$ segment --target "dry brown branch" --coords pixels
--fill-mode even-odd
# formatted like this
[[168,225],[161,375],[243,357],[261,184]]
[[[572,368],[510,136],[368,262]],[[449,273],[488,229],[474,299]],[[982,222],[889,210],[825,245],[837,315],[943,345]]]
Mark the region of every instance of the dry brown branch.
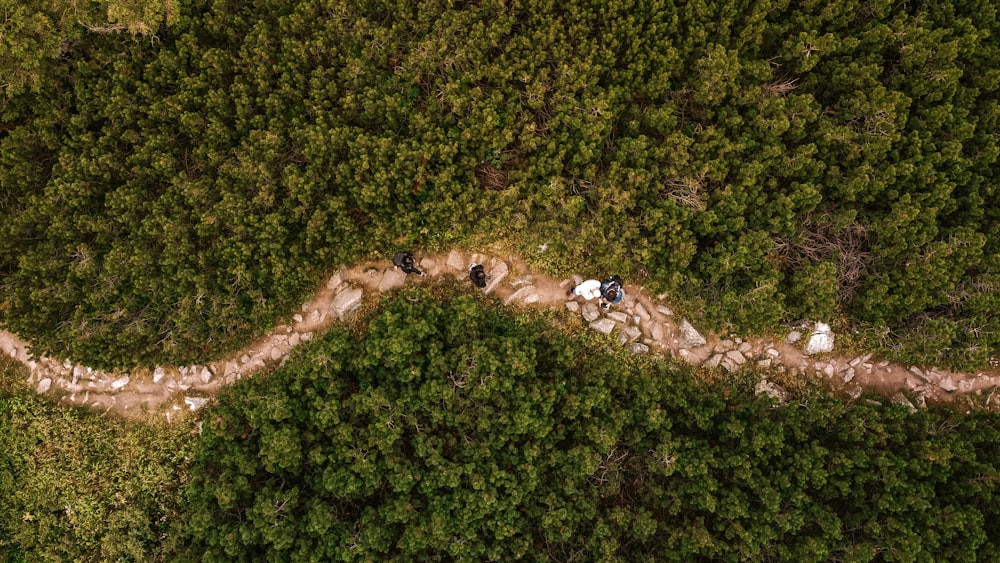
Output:
[[499,191],[508,187],[509,183],[509,175],[504,171],[498,169],[489,163],[482,163],[475,168],[475,174],[482,188]]
[[796,83],[798,79],[790,79],[784,78],[763,86],[763,89],[766,94],[773,96],[782,96],[796,89],[797,87]]
[[798,236],[792,238],[778,237],[774,239],[774,252],[786,267],[798,268],[808,260],[813,261],[837,260],[838,300],[843,303],[849,301],[860,287],[864,276],[867,272],[867,264],[873,256],[868,251],[868,241],[867,228],[855,222],[839,229],[835,229],[828,215],[808,216],[802,223],[802,228]]

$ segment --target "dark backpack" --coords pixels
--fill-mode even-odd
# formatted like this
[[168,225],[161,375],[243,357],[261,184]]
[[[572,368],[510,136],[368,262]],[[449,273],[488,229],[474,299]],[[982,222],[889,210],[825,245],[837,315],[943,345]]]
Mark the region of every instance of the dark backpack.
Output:
[[475,285],[480,288],[485,288],[487,284],[487,276],[482,265],[481,264],[477,264],[470,269],[470,278]]

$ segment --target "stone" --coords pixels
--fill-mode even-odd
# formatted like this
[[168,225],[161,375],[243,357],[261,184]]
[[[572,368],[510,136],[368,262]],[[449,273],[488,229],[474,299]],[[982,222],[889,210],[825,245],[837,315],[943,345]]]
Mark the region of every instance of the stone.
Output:
[[567,310],[574,313],[578,312],[580,307],[578,303],[574,301],[570,301],[565,303],[565,306]]
[[38,382],[37,389],[38,393],[46,393],[51,388],[52,380],[51,378],[44,378]]
[[607,318],[603,318],[590,323],[590,328],[602,334],[610,334],[614,329],[616,325],[615,321]]
[[462,271],[466,271],[466,262],[463,256],[456,250],[452,250],[449,254],[446,263],[447,266],[455,270]]
[[123,376],[113,381],[110,386],[112,390],[118,390],[124,387],[128,384],[130,380],[129,376]]
[[288,340],[289,345],[293,347],[298,345],[300,341],[300,336],[298,333],[294,333],[289,336],[289,342]]
[[755,395],[759,396],[760,395],[765,394],[772,398],[782,402],[786,401],[788,396],[787,392],[779,386],[771,382],[770,382],[765,378],[759,381],[755,389]]
[[511,287],[517,287],[527,285],[532,285],[534,280],[533,276],[529,275],[526,275],[511,282]]
[[227,379],[234,375],[234,374],[238,373],[239,369],[237,364],[233,362],[226,362],[224,370],[224,375]]
[[[309,320],[311,323],[315,323],[319,322],[323,320],[324,314],[317,309],[315,309],[310,312]],[[291,332],[291,329],[288,330]]]
[[276,347],[272,348],[270,355],[271,360],[278,360],[282,357],[283,353],[284,352],[280,349],[282,348],[276,346]]
[[744,342],[739,344],[738,349],[742,354],[747,355],[752,351],[752,345],[748,342]]
[[153,373],[153,383],[158,383],[162,380],[165,375],[165,369],[161,366],[155,366]]
[[780,356],[780,353],[777,349],[773,348],[766,348],[765,353],[773,358],[776,358]]
[[344,319],[361,305],[363,298],[363,290],[360,288],[352,288],[344,291],[337,295],[333,300],[331,304],[331,308],[340,319]]
[[519,289],[513,293],[504,300],[505,304],[509,305],[517,301],[523,300],[532,295],[537,295],[535,286],[529,285]]
[[828,324],[817,322],[814,330],[803,353],[808,355],[832,352],[834,348],[834,336]]
[[758,367],[763,368],[767,368],[771,367],[772,359],[770,358],[764,358],[766,359],[759,360],[757,363]]
[[908,368],[908,372],[918,379],[924,383],[929,383],[929,380],[922,370],[915,366],[911,366]]
[[617,322],[625,324],[628,320],[628,315],[624,313],[619,311],[607,313],[607,317],[612,319]]
[[86,374],[86,369],[82,365],[78,365],[73,368],[72,380],[72,384],[75,385],[77,384],[82,376]]
[[420,261],[420,265],[425,272],[430,271],[435,269],[437,264],[435,260],[429,257],[425,257]]
[[492,268],[488,274],[492,277],[485,289],[484,287],[484,292],[488,294],[493,292],[507,276],[509,273],[509,267],[505,262],[500,261]]
[[738,371],[740,367],[740,365],[736,363],[729,358],[723,355],[720,365],[727,371],[731,373]]
[[649,313],[642,304],[637,302],[634,308],[635,314],[643,321],[648,321],[651,317]]
[[844,371],[843,376],[843,383],[847,383],[851,382],[854,378],[856,374],[854,368],[849,368]]
[[205,406],[209,400],[208,398],[200,397],[185,397],[184,401],[188,406],[190,411],[196,411]]
[[580,285],[583,281],[583,277],[578,274],[573,274],[571,277],[573,282],[573,286]]
[[583,319],[587,322],[593,322],[601,316],[599,307],[595,304],[591,303],[587,303],[583,305],[582,312]]
[[708,367],[706,368],[713,369],[718,367],[723,357],[721,354],[713,354],[709,359],[704,362],[703,366]]
[[725,353],[725,357],[731,361],[738,366],[743,364],[747,360],[744,356],[740,351],[736,350],[730,350]]
[[797,342],[801,339],[802,335],[801,331],[793,330],[786,336],[785,341],[788,344],[793,344]]
[[208,367],[204,367],[200,373],[200,379],[203,384],[209,384],[213,376],[212,372]]
[[622,330],[620,334],[620,343],[623,345],[629,342],[637,341],[641,335],[641,330],[637,327],[633,326],[629,326]]
[[952,392],[958,389],[958,387],[951,376],[949,376],[942,379],[938,384],[941,389],[948,392]]
[[705,338],[691,325],[687,319],[683,319],[680,326],[681,346],[687,348],[691,348],[705,345],[707,342]]
[[338,273],[331,277],[328,281],[326,285],[327,289],[335,289],[343,282],[342,277],[340,273]]
[[673,316],[673,312],[669,307],[662,305],[658,305],[656,308],[657,311],[663,315],[668,316]]
[[304,317],[300,314],[295,314],[293,317],[293,322],[298,323],[296,324],[301,323],[304,321]]
[[650,349],[648,345],[641,343],[636,342],[635,344],[634,342],[630,348],[630,352],[637,354],[644,354],[648,353]]
[[717,343],[713,350],[715,352],[720,353],[724,353],[729,350],[733,348],[734,342],[731,340],[726,339],[721,341]]
[[901,393],[896,393],[891,400],[895,403],[903,406],[908,409],[911,413],[915,413],[918,409]]
[[377,288],[378,292],[384,292],[392,290],[402,286],[405,282],[407,274],[401,270],[394,268],[390,268],[385,270],[382,278]]
[[828,364],[822,368],[822,373],[828,378],[832,378],[836,371],[834,365]]
[[654,323],[650,329],[650,334],[653,340],[657,341],[661,341],[663,338],[663,325],[660,323]]

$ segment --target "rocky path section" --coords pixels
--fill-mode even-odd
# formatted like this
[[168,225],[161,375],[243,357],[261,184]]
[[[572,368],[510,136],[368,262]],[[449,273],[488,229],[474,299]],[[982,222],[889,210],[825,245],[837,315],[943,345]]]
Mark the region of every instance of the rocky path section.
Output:
[[531,272],[518,257],[451,252],[446,255],[423,256],[419,264],[428,277],[408,276],[386,262],[367,263],[337,272],[293,317],[289,324],[280,325],[268,336],[228,358],[201,365],[159,366],[152,370],[138,369],[126,372],[105,372],[64,360],[32,356],[29,345],[10,333],[0,331],[0,350],[29,367],[29,383],[39,392],[57,398],[61,404],[82,406],[127,415],[161,412],[169,419],[183,409],[198,410],[220,387],[250,376],[270,364],[281,363],[293,348],[339,321],[348,319],[368,300],[374,300],[382,293],[445,274],[465,279],[472,262],[485,264],[491,279],[484,291],[498,295],[508,306],[561,308],[593,330],[611,336],[610,342],[628,348],[632,353],[667,355],[704,368],[734,372],[751,363],[767,374],[758,386],[758,392],[784,398],[786,392],[771,380],[789,381],[798,378],[823,378],[836,391],[858,399],[863,389],[872,389],[915,410],[930,401],[948,402],[991,409],[1000,399],[992,397],[1000,381],[998,373],[961,373],[932,368],[896,365],[867,356],[845,357],[833,355],[835,336],[822,322],[799,328],[777,339],[746,339],[701,333],[687,319],[677,318],[665,300],[667,295],[651,296],[643,288],[626,285],[624,301],[606,311],[593,302],[566,299],[566,289],[583,281],[579,275],[560,280]]

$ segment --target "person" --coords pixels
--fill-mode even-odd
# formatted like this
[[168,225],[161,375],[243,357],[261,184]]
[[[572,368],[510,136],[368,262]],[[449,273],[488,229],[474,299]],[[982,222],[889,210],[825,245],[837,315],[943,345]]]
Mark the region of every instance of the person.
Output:
[[401,251],[394,254],[393,261],[394,265],[401,268],[404,273],[411,274],[424,275],[420,270],[415,267],[414,262],[414,257],[412,253],[407,251]]
[[482,264],[474,263],[469,268],[471,282],[472,281],[478,288],[485,288],[490,277],[485,272]]
[[578,296],[584,297],[587,301],[601,296],[600,288],[601,286],[601,281],[594,279],[583,281],[583,282],[567,290],[567,297]]
[[613,275],[608,278],[600,285],[601,307],[607,309],[612,305],[620,302],[624,295],[622,287],[622,279],[617,275]]

